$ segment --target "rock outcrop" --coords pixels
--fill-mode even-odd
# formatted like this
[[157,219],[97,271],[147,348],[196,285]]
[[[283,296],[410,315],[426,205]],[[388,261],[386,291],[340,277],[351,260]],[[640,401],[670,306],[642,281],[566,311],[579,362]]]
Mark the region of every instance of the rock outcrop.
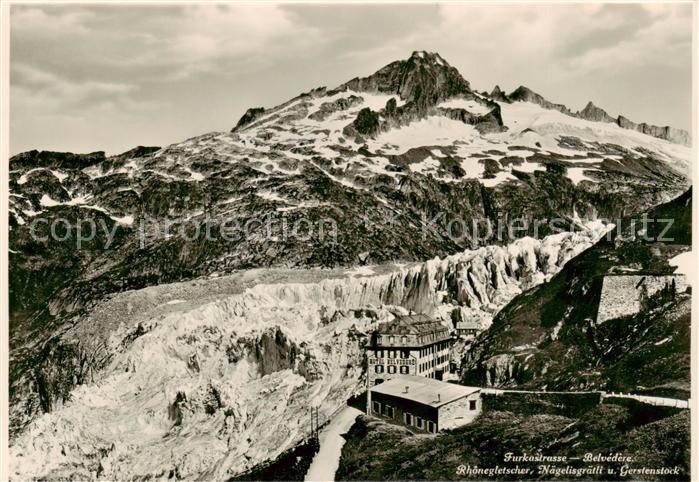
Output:
[[322,103],[317,111],[309,115],[309,118],[314,120],[321,121],[325,120],[331,115],[336,112],[349,109],[350,108],[361,104],[363,100],[360,96],[351,95],[348,97],[343,97],[331,102],[326,102]]
[[637,131],[651,136],[661,138],[676,143],[689,146],[691,145],[691,139],[689,133],[681,129],[673,128],[669,126],[662,127],[643,123],[637,124],[623,116],[620,115],[616,121],[619,126],[623,128]]
[[435,105],[440,101],[459,95],[472,95],[469,82],[463,78],[456,68],[449,65],[439,54],[420,51],[415,51],[408,60],[397,61],[387,65],[375,73],[368,77],[352,79],[342,86],[355,91],[378,92],[389,94],[397,94],[406,104],[413,103],[421,110]]
[[572,115],[572,113],[565,105],[553,103],[547,100],[539,94],[524,86],[520,86],[507,96],[510,101],[518,101],[531,102],[539,105],[546,109],[552,109],[568,115]]
[[9,165],[9,170],[27,170],[35,168],[46,168],[83,169],[101,162],[105,160],[105,153],[101,151],[85,154],[78,154],[67,152],[59,152],[31,150],[11,157]]
[[236,125],[230,132],[234,132],[250,124],[264,114],[265,110],[263,107],[256,107],[252,108],[249,108],[241,117]]
[[615,119],[608,114],[602,109],[594,105],[591,100],[585,107],[585,108],[577,113],[577,117],[588,120],[592,121],[601,122],[615,122]]
[[493,89],[489,95],[493,100],[500,102],[510,102],[510,101],[505,93],[500,89],[499,85],[496,85]]

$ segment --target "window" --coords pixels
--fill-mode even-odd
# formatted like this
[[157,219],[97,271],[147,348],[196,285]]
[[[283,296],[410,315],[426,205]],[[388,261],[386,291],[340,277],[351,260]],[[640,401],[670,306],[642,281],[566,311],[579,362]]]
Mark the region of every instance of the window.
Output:
[[389,365],[388,368],[388,372],[389,374],[393,374],[396,373],[396,369],[395,365]]
[[395,340],[395,337],[394,336],[390,336],[389,338],[389,342],[390,344],[394,344]]
[[409,367],[407,366],[401,366],[400,369],[400,373],[403,374],[408,374],[409,372]]
[[401,350],[401,358],[406,359],[410,358],[409,357],[409,351],[407,350]]
[[412,425],[412,415],[409,413],[404,413],[404,421],[406,425]]
[[376,373],[383,373],[384,369],[383,365],[376,365],[375,370]]
[[435,433],[436,429],[434,422],[430,421],[427,422],[428,431],[432,433]]
[[381,412],[381,405],[379,402],[375,401],[372,404],[372,408],[374,413],[376,414],[380,414]]
[[407,336],[402,336],[401,341],[403,344],[407,344]]
[[388,352],[389,358],[396,358],[396,352],[395,350],[391,350]]
[[379,358],[383,358],[384,356],[384,352],[383,350],[379,350],[378,352],[378,356]]
[[387,405],[386,405],[384,410],[384,414],[388,417],[392,419],[395,415],[395,411],[394,407]]
[[475,400],[470,400],[469,403],[469,409],[472,410],[476,410],[477,408],[477,401]]
[[421,417],[416,417],[416,427],[417,427],[421,429],[425,428],[424,427],[423,420]]

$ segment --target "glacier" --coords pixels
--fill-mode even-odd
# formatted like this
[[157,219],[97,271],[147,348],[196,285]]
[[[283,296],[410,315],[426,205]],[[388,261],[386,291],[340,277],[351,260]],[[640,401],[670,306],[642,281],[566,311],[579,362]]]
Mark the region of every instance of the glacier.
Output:
[[[506,246],[488,246],[425,262],[344,270],[287,270],[279,275],[270,270],[254,270],[242,275],[245,280],[201,279],[117,294],[60,336],[63,344],[80,344],[82,352],[99,353],[100,364],[95,364],[83,381],[73,386],[68,397],[54,400],[50,411],[36,416],[11,443],[10,473],[14,479],[53,478],[81,479],[184,478],[225,479],[278,456],[308,436],[310,421],[309,406],[318,404],[321,422],[330,418],[350,397],[362,391],[365,373],[363,347],[370,329],[400,312],[413,311],[431,314],[451,326],[451,312],[459,309],[464,316],[478,316],[486,327],[498,310],[520,292],[550,279],[569,260],[597,241],[609,227],[592,222],[586,230],[555,234],[542,239],[521,238]],[[135,300],[152,299],[153,309],[140,308]],[[234,288],[216,292],[226,281]]]

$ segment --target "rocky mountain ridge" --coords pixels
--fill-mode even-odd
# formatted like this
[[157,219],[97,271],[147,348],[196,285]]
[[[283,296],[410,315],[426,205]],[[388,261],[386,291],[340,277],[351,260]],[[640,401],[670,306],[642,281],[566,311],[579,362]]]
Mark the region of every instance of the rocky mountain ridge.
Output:
[[662,126],[651,125],[644,122],[638,124],[631,121],[622,115],[615,118],[611,116],[604,110],[596,105],[591,101],[580,111],[574,112],[564,105],[552,103],[539,94],[524,86],[519,87],[509,94],[504,94],[497,85],[489,96],[495,100],[506,102],[513,102],[522,101],[535,103],[547,109],[555,110],[564,114],[595,122],[605,122],[614,123],[620,127],[640,132],[655,137],[667,140],[674,143],[691,146],[691,136],[687,131],[669,126]]

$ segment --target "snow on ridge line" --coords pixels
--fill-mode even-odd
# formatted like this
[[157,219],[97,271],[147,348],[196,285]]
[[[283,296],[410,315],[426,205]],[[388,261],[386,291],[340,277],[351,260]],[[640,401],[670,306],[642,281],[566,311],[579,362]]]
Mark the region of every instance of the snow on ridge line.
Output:
[[464,109],[471,113],[476,115],[480,115],[487,114],[491,109],[484,105],[474,100],[469,100],[462,98],[458,97],[454,97],[440,103],[437,107],[450,108]]
[[[521,140],[525,130],[531,129],[537,133],[539,137],[550,141],[549,137],[563,135],[578,137],[583,140],[617,144],[631,150],[641,147],[651,150],[669,162],[671,166],[686,174],[691,172],[691,148],[630,129],[625,129],[613,123],[596,122],[567,115],[555,110],[544,108],[537,104],[529,102],[517,102],[511,103],[499,102],[503,124],[509,128],[509,132],[494,136],[503,139],[515,138]],[[570,150],[549,142],[547,147],[556,152],[567,154],[580,154],[580,151]]]

